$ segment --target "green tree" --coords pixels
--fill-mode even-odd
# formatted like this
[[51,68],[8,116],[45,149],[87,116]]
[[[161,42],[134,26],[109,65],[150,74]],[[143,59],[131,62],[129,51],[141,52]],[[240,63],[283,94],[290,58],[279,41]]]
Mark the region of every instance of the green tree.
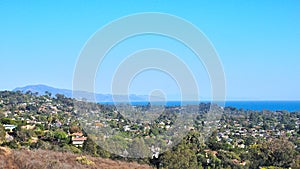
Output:
[[300,167],[300,155],[297,155],[292,165],[292,169],[299,169]]
[[194,151],[193,151],[183,144],[177,146],[176,150],[172,151],[168,151],[163,154],[161,158],[161,163],[164,168],[169,169],[189,169],[193,168],[193,169],[198,167],[197,157]]
[[281,139],[275,139],[266,144],[268,144],[268,148],[270,151],[270,160],[269,162],[271,165],[281,167],[288,168],[290,167],[294,157],[294,144],[284,138],[279,138]]
[[110,158],[111,156],[110,152],[109,152],[105,150],[100,146],[97,146],[97,153],[100,157],[105,158]]
[[150,151],[148,147],[145,143],[143,138],[135,138],[131,144],[130,147],[129,152],[130,156],[135,157],[144,158],[149,156],[151,152]]
[[4,140],[5,141],[6,132],[5,129],[1,123],[0,125],[0,142],[1,144]]
[[63,131],[56,131],[52,134],[54,134],[54,138],[60,143],[68,143],[69,141],[68,135]]
[[95,156],[99,156],[97,152],[97,146],[93,140],[89,137],[87,137],[87,139],[84,143],[82,149],[82,150],[90,155]]
[[214,151],[221,149],[221,145],[222,146],[220,142],[217,141],[217,133],[215,130],[209,138],[208,137],[207,143],[208,147],[212,150],[216,150]]
[[250,146],[249,152],[250,154],[251,160],[250,158],[251,164],[250,168],[257,168],[263,166],[274,166],[278,167],[289,168],[291,165],[293,161],[294,155],[294,144],[284,138],[279,138],[281,139],[273,139],[269,141],[265,141],[262,143]]
[[26,143],[28,142],[30,138],[34,135],[34,131],[32,130],[30,130],[22,129],[18,127],[18,128],[15,129],[13,133],[14,137],[16,140],[17,141],[21,143],[21,144]]
[[9,118],[2,118],[0,121],[0,123],[5,124],[15,124],[15,121]]

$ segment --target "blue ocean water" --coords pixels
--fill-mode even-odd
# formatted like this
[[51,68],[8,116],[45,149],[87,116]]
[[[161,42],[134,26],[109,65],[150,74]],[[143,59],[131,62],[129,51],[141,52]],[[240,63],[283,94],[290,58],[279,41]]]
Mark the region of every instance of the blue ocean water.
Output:
[[246,110],[269,110],[273,111],[280,110],[286,110],[291,112],[296,111],[300,111],[300,101],[228,101],[224,104],[227,106],[235,107],[238,108],[242,108]]
[[[299,111],[300,111],[300,101],[226,101],[225,104],[226,107],[231,106],[229,107],[234,107],[239,109],[250,110],[258,110],[256,111],[267,110],[273,111],[280,110],[285,110],[290,112]],[[192,101],[186,102],[174,101],[171,101],[167,102],[155,102],[150,104],[153,104],[170,106],[189,105],[195,105],[200,103],[201,102]],[[131,102],[132,105],[146,105],[149,103],[147,102]],[[105,103],[101,103],[104,104],[115,104],[112,102],[107,102]],[[210,103],[208,102],[203,102],[206,103]]]

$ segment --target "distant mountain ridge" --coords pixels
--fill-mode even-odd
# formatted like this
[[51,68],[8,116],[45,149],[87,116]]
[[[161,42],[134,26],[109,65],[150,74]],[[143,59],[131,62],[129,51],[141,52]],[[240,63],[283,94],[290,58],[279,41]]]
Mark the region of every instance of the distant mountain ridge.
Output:
[[44,95],[47,90],[49,92],[53,95],[51,96],[55,96],[57,94],[63,94],[67,97],[72,97],[72,91],[67,89],[61,89],[52,87],[45,85],[27,85],[29,86],[22,87],[18,87],[12,90],[15,91],[21,91],[23,93],[27,93],[25,92],[32,91],[30,92],[34,93],[38,92],[38,95]]
[[[73,98],[73,91],[68,89],[61,89],[39,84],[40,85],[30,85],[23,87],[18,87],[12,90],[15,91],[20,91],[23,93],[30,91],[33,93],[38,93],[38,95],[42,95],[46,94],[46,91],[51,93],[53,97],[57,94],[62,94],[66,96],[67,97]],[[75,98],[78,99],[83,99],[92,100],[95,96],[96,102],[113,102],[113,95],[109,94],[97,94],[97,92],[94,96],[94,93],[82,91],[76,91],[75,94]],[[129,96],[129,100],[132,101],[137,102],[142,101],[140,102],[148,101],[149,99],[147,95],[140,95],[130,94]],[[114,95],[114,98],[117,98],[118,101],[127,100],[128,95]]]

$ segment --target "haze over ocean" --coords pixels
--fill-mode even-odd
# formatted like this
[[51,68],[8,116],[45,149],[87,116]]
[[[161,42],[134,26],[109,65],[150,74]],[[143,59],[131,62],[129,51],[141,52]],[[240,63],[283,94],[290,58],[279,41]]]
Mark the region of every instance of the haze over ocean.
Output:
[[[225,107],[234,107],[238,109],[250,110],[259,111],[265,110],[276,111],[283,111],[283,110],[291,112],[300,111],[300,101],[226,101],[225,103]],[[166,102],[152,102],[152,104],[157,105],[175,106],[182,105],[195,105],[201,103],[210,103],[205,101],[201,102],[192,101],[190,102],[170,101]],[[146,105],[149,103],[147,102],[131,102],[132,105]],[[114,104],[114,102],[100,102],[100,104]]]

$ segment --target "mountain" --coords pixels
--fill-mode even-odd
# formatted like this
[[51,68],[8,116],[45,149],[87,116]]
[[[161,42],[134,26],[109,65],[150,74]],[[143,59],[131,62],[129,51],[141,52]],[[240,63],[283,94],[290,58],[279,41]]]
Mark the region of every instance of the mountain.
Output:
[[[112,102],[114,101],[113,97],[117,100],[121,102],[127,100],[128,96],[129,95],[121,95],[101,94],[97,94],[97,92],[94,96],[94,93],[82,91],[75,91],[73,94],[73,91],[68,89],[61,89],[52,87],[45,85],[27,85],[29,86],[15,88],[13,91],[20,91],[23,93],[30,91],[33,93],[38,93],[38,95],[43,95],[47,93],[45,92],[49,92],[54,96],[57,94],[62,94],[66,96],[71,98],[73,97],[77,99],[83,99],[83,98],[89,101],[92,101],[95,96],[96,102]],[[149,100],[147,95],[140,95],[130,94],[129,97],[130,101],[137,102],[145,102]]]
[[36,93],[37,91],[38,95],[44,95],[47,90],[49,92],[53,95],[51,96],[55,96],[57,94],[62,94],[66,96],[67,97],[72,97],[72,91],[67,89],[61,89],[48,86],[44,85],[30,85],[23,87],[19,87],[12,90],[15,91],[21,91],[22,93],[26,93],[27,91],[31,91],[32,93]]

